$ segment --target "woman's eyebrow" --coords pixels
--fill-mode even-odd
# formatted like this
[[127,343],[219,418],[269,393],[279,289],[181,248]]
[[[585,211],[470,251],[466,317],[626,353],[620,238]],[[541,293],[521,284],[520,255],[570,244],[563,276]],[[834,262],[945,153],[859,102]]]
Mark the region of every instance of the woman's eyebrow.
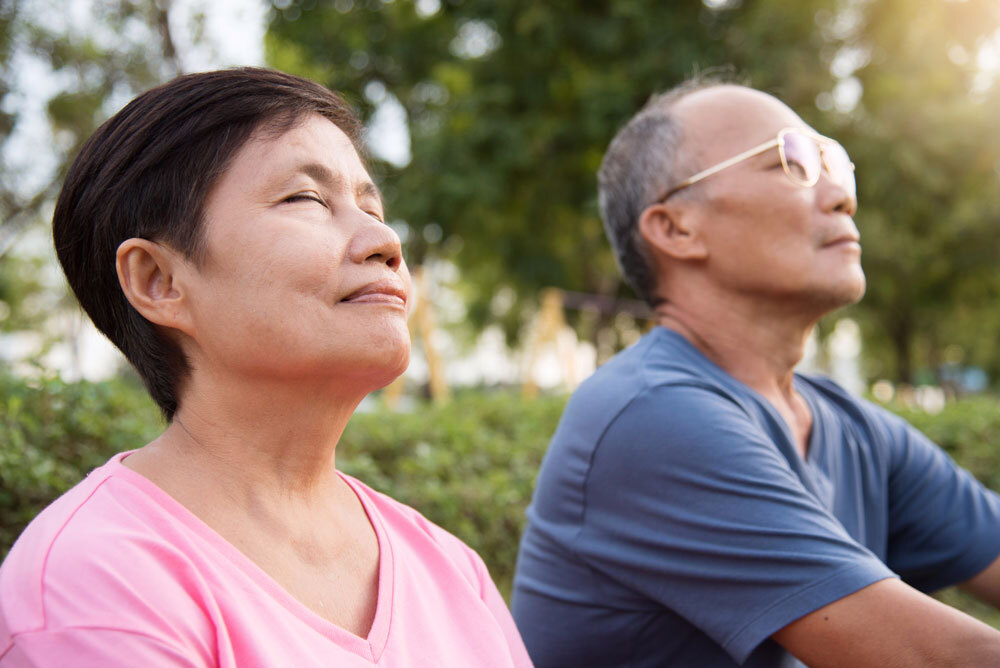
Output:
[[377,199],[380,205],[382,204],[382,197],[380,192],[376,185],[370,181],[364,181],[357,184],[355,188],[355,196],[358,198],[371,197]]
[[[342,175],[335,173],[326,166],[319,163],[312,162],[300,164],[291,173],[302,173],[328,188],[336,190],[345,187],[346,180]],[[361,181],[354,188],[354,194],[356,198],[373,197],[382,203],[381,193],[376,185],[370,181]]]

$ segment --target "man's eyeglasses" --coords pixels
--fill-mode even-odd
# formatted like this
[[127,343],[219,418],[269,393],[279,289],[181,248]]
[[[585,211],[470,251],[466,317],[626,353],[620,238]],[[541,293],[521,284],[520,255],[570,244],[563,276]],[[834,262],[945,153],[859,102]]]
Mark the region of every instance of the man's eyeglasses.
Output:
[[826,169],[833,181],[845,189],[852,198],[856,195],[854,167],[845,149],[836,141],[818,134],[795,128],[786,128],[779,131],[776,138],[739,154],[702,171],[685,180],[665,193],[655,203],[661,203],[677,192],[709,176],[777,146],[784,173],[794,183],[803,187],[813,187],[818,181],[822,170]]

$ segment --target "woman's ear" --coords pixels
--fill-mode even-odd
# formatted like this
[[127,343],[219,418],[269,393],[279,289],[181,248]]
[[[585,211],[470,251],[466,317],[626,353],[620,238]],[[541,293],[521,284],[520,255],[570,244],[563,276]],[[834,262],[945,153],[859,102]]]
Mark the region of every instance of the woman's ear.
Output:
[[183,270],[187,262],[182,255],[164,245],[144,239],[130,238],[121,243],[116,252],[116,269],[121,287],[129,303],[145,318],[154,324],[191,334],[191,321],[182,281],[178,281],[178,273]]
[[699,233],[698,222],[691,206],[686,203],[672,203],[664,202],[649,206],[640,215],[638,225],[640,234],[650,248],[670,259],[696,261],[708,258],[708,252]]

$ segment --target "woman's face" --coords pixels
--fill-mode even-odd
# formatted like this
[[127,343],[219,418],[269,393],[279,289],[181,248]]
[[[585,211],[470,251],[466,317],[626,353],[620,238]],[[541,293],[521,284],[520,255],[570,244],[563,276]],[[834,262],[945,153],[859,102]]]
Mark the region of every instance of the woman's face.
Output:
[[402,373],[408,364],[410,343],[406,320],[410,283],[396,234],[385,224],[381,198],[347,135],[320,115],[310,115],[282,136],[256,135],[242,148],[208,196],[205,208],[205,257],[199,267],[187,266],[188,298],[192,320],[192,367],[239,379],[344,381],[366,392],[381,387]]

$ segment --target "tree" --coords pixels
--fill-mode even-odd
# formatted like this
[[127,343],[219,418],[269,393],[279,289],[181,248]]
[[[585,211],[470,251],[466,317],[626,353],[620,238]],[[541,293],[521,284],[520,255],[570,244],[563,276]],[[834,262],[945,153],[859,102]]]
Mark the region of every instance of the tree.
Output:
[[[64,288],[47,284],[45,266],[52,256],[42,253],[8,255],[15,241],[33,228],[42,228],[71,161],[98,124],[131,96],[181,71],[168,20],[169,2],[149,0],[122,2],[98,0],[61,9],[46,3],[10,0],[0,5],[0,94],[4,111],[0,118],[0,251],[0,331],[41,330],[53,311],[71,303]],[[37,116],[39,105],[44,111],[48,132],[40,132]],[[29,138],[26,129],[34,124],[35,134]],[[37,100],[36,90],[49,91]]]
[[864,238],[870,297],[854,312],[863,319],[872,352],[890,351],[894,364],[879,364],[884,355],[872,355],[874,372],[912,381],[916,364],[933,366],[947,342],[960,341],[971,361],[1000,371],[994,340],[1000,328],[995,306],[999,236],[996,232],[997,93],[977,70],[976,57],[998,29],[997,5],[986,0],[926,5],[915,0],[778,2],[774,1],[663,3],[653,1],[520,3],[491,0],[307,2],[276,13],[269,32],[270,56],[276,66],[302,71],[352,95],[370,113],[362,92],[388,90],[407,111],[414,160],[403,172],[388,171],[386,190],[390,208],[416,228],[440,226],[444,240],[431,248],[419,236],[409,255],[419,261],[426,253],[449,254],[472,287],[474,317],[488,319],[490,298],[504,285],[530,301],[540,287],[553,286],[602,294],[625,294],[603,237],[596,210],[594,174],[613,131],[654,91],[669,87],[699,67],[730,63],[756,86],[779,95],[820,131],[842,138],[857,162],[862,204],[858,219]]
[[[37,216],[40,209],[55,196],[70,159],[108,113],[108,106],[180,72],[170,32],[168,17],[169,2],[93,2],[88,13],[90,25],[74,25],[67,14],[23,0],[9,0],[0,11],[0,92],[5,97],[25,94],[23,90],[16,90],[18,70],[29,63],[60,86],[46,102],[46,110],[56,142],[49,148],[56,152],[56,167],[40,185],[25,191],[23,175],[12,172],[28,166],[24,155],[20,161],[11,161],[7,144],[29,111],[23,107],[0,116],[0,149],[5,151],[0,192],[0,215],[5,251],[15,233]],[[61,15],[61,21],[50,21],[56,13]]]
[[[269,60],[277,67],[305,73],[345,92],[372,113],[363,92],[384,88],[399,100],[408,115],[413,158],[408,167],[385,178],[390,210],[416,228],[442,229],[442,243],[432,248],[418,232],[407,253],[419,263],[427,253],[445,254],[458,263],[470,287],[473,320],[488,320],[490,299],[502,285],[513,289],[522,301],[534,302],[539,288],[552,286],[604,295],[625,294],[598,217],[594,182],[601,156],[615,130],[655,91],[667,88],[699,68],[729,62],[760,86],[777,90],[793,103],[808,103],[833,84],[812,19],[818,8],[832,11],[835,3],[819,0],[792,5],[764,0],[733,9],[719,2],[714,9],[699,4],[644,1],[517,3],[492,0],[443,1],[434,13],[419,11],[434,2],[303,2],[276,14],[269,31]],[[516,327],[518,310],[513,308],[509,325]]]
[[975,56],[995,39],[1000,23],[1000,6],[990,2],[916,4],[908,0],[885,0],[864,5],[865,13],[845,40],[844,53],[852,53],[860,66],[853,74],[864,90],[857,107],[843,117],[839,135],[856,161],[861,205],[857,218],[864,246],[864,265],[869,278],[869,292],[858,309],[873,347],[891,354],[871,356],[876,373],[909,382],[916,380],[918,368],[940,369],[947,346],[964,353],[964,362],[1000,372],[995,342],[1000,329],[997,305],[1000,287],[997,259],[1000,255],[1000,192],[996,168],[1000,163],[1000,90],[990,82]]

